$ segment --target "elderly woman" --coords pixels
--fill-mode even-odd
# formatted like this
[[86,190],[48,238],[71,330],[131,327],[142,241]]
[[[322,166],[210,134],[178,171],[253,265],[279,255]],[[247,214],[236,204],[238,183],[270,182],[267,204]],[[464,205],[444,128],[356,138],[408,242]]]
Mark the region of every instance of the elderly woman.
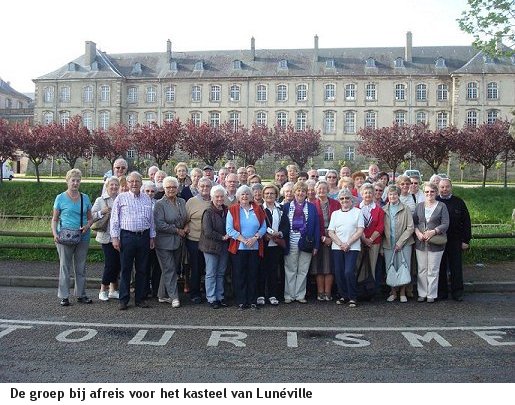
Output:
[[305,297],[307,277],[312,257],[316,256],[320,243],[320,233],[319,218],[315,205],[307,201],[307,187],[305,182],[296,182],[293,188],[294,196],[293,201],[283,205],[283,211],[288,216],[290,227],[290,236],[285,255],[285,288],[284,295],[285,303],[290,303],[295,300],[303,304],[307,302]]
[[352,177],[354,183],[354,187],[352,190],[352,194],[355,198],[355,203],[358,204],[362,201],[362,197],[359,192],[361,186],[365,183],[366,177],[365,173],[361,172],[362,171],[358,171],[353,173],[351,177]]
[[332,247],[334,270],[340,298],[335,303],[341,305],[347,302],[350,308],[357,307],[357,282],[355,272],[356,261],[361,248],[361,244],[360,239],[364,229],[364,219],[360,210],[353,206],[353,196],[351,191],[345,189],[340,191],[338,198],[340,202],[341,209],[332,214],[328,228],[328,232],[332,242]]
[[438,187],[440,182],[442,179],[442,177],[437,174],[433,174],[430,178],[429,183],[433,183],[434,184]]
[[360,189],[360,193],[363,199],[359,206],[360,209],[364,218],[364,230],[361,237],[362,247],[362,259],[364,260],[367,254],[371,273],[375,280],[375,271],[382,240],[382,236],[384,231],[384,212],[380,206],[374,200],[374,185],[365,182]]
[[396,178],[396,185],[400,188],[401,194],[400,192],[399,198],[400,202],[409,208],[412,215],[414,214],[416,203],[414,195],[410,193],[411,183],[411,179],[407,176],[402,175]]
[[380,181],[375,181],[377,182],[373,183],[374,197],[373,196],[374,201],[378,206],[382,207],[386,204],[386,200],[387,196],[383,200],[383,196],[385,192],[385,188],[386,186]]
[[329,188],[328,195],[329,198],[336,199],[340,190],[339,186],[338,185],[338,175],[336,170],[328,170],[325,176],[325,180],[327,183]]
[[316,190],[315,185],[316,187],[316,181],[314,180],[301,180],[304,181],[307,187],[307,201],[308,201],[314,204],[316,202],[317,198]]
[[[155,298],[158,293],[161,276],[161,270],[157,256],[156,249],[151,249],[149,252],[149,256],[147,269],[146,274],[146,287],[145,296],[148,297],[149,295]],[[157,200],[154,198],[156,194],[157,188],[154,182],[150,181],[144,181],[141,187],[141,191],[149,196],[151,200],[153,210],[155,208],[155,204]]]
[[193,168],[190,173],[192,184],[190,185],[190,189],[192,196],[196,196],[199,192],[198,185],[199,181],[203,176],[202,170],[199,168]]
[[332,199],[328,197],[328,186],[327,182],[322,180],[315,185],[315,190],[318,197],[315,202],[315,204],[319,218],[319,222],[321,239],[320,248],[316,256],[313,257],[311,264],[310,273],[316,275],[317,295],[317,301],[332,301],[332,290],[334,281],[333,266],[331,254],[331,247],[332,241],[327,231],[332,213],[340,209],[340,205],[337,200]]
[[267,294],[270,305],[278,305],[278,267],[284,254],[284,250],[289,233],[289,225],[287,216],[283,214],[282,206],[276,202],[279,191],[277,187],[273,184],[269,184],[264,187],[263,191],[264,199],[263,208],[266,215],[267,232],[265,236],[264,258],[259,269],[258,278],[258,292],[257,305],[265,305]]
[[197,182],[198,194],[194,197],[189,199],[186,204],[188,222],[187,223],[189,232],[186,237],[186,246],[188,251],[190,267],[189,290],[190,299],[193,303],[198,304],[202,303],[201,290],[201,277],[204,271],[205,265],[204,256],[198,247],[202,226],[202,218],[204,211],[211,206],[211,198],[210,193],[212,186],[212,182],[208,177],[203,177]]
[[[59,257],[60,265],[58,294],[61,306],[70,306],[69,295],[70,273],[74,268],[75,274],[75,289],[74,293],[78,302],[89,304],[93,302],[86,294],[86,260],[90,239],[90,227],[93,222],[91,210],[92,206],[89,197],[79,191],[82,175],[79,169],[70,169],[66,175],[67,191],[58,194],[54,202],[51,228]],[[70,245],[63,244],[64,241],[60,239],[59,232],[63,229],[79,230],[82,234],[78,244]]]
[[118,280],[120,272],[120,257],[119,252],[113,247],[110,235],[109,222],[111,210],[114,200],[118,194],[119,190],[119,182],[118,178],[114,176],[106,180],[106,189],[108,196],[101,196],[97,198],[92,208],[92,215],[95,222],[93,223],[105,222],[105,226],[96,229],[96,241],[101,244],[104,257],[104,267],[99,295],[99,300],[107,302],[110,298],[115,299],[119,299],[118,284]]
[[292,182],[286,182],[282,187],[280,191],[280,201],[283,205],[292,201],[294,197],[293,190],[294,183]]
[[263,194],[263,185],[259,183],[255,183],[251,185],[250,186],[253,196],[253,200],[256,204],[261,205],[264,203]]
[[446,233],[449,226],[449,214],[445,204],[436,200],[437,186],[433,183],[426,183],[424,187],[425,201],[418,204],[415,211],[413,218],[415,226],[416,242],[416,253],[418,268],[417,288],[418,292],[418,301],[422,302],[427,299],[427,302],[432,303],[437,298],[440,262],[442,258],[445,247],[446,239]]
[[192,183],[191,179],[188,175],[188,165],[184,162],[178,162],[174,168],[174,172],[179,183],[179,192],[178,196],[186,201],[193,196],[191,192],[190,187]]
[[343,177],[339,180],[338,185],[338,187],[341,191],[343,189],[347,189],[352,192],[352,191],[354,187],[354,182],[351,177]]
[[179,181],[174,177],[168,176],[163,179],[163,186],[165,194],[161,199],[156,202],[154,210],[154,219],[156,231],[155,244],[156,253],[162,272],[158,292],[158,301],[162,303],[171,303],[173,308],[180,307],[179,296],[177,286],[177,271],[180,265],[181,253],[181,245],[183,240],[187,234],[188,230],[186,226],[187,216],[185,199],[178,197]]
[[[399,197],[401,192],[398,186],[392,185],[387,188],[389,202],[383,208],[384,214],[384,230],[383,247],[386,266],[392,262],[392,256],[395,268],[398,269],[401,263],[403,256],[407,264],[408,270],[410,267],[412,246],[414,242],[413,233],[414,228],[412,215],[408,207],[401,203]],[[391,291],[387,301],[391,302],[395,301],[400,293],[400,302],[407,302],[406,291],[406,285],[399,286],[391,286]]]
[[253,174],[248,176],[248,182],[249,186],[253,186],[252,185],[257,183],[261,183],[262,179],[260,178],[262,177],[257,174]]
[[257,309],[257,281],[260,258],[264,257],[264,250],[263,237],[266,232],[266,215],[261,207],[253,202],[251,189],[245,185],[241,185],[236,192],[238,203],[231,206],[227,215],[226,232],[231,237],[229,248],[231,254],[233,266],[233,275],[232,280],[236,303],[240,311],[247,308]]
[[216,185],[210,190],[211,202],[210,207],[205,210],[202,219],[202,228],[199,243],[199,250],[203,252],[206,266],[205,284],[206,298],[210,306],[214,309],[226,306],[224,299],[224,278],[228,260],[228,242],[229,236],[226,232],[226,221],[228,209],[224,204],[226,193],[225,189],[220,185]]

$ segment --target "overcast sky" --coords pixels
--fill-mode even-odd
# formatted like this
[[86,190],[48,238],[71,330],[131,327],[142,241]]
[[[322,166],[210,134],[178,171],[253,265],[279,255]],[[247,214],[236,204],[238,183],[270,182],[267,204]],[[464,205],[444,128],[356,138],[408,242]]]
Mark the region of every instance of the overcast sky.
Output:
[[33,79],[55,70],[84,53],[84,41],[89,40],[96,42],[97,48],[108,53],[141,52],[165,52],[167,39],[171,39],[174,51],[250,49],[250,37],[255,36],[257,49],[312,48],[314,34],[319,35],[319,48],[404,46],[406,31],[413,32],[413,46],[444,45],[470,45],[472,37],[461,32],[456,21],[466,6],[466,0],[265,0],[256,1],[236,0],[188,0],[184,1],[156,0],[125,0],[121,1],[93,0],[78,2],[66,0],[6,0],[1,5],[2,37],[0,44],[0,77],[21,92],[34,92]]

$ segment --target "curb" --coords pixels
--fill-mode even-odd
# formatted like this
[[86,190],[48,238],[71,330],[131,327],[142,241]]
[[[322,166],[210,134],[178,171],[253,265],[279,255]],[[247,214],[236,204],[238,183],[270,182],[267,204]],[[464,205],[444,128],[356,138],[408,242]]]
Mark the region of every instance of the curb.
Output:
[[[58,284],[58,277],[48,277],[10,276],[0,276],[0,286],[15,287],[48,288],[57,288]],[[510,293],[515,292],[515,282],[510,281],[486,282],[468,282],[464,283],[464,287],[465,293]],[[87,278],[86,284],[86,288],[91,289],[98,289],[101,283],[101,278]],[[74,287],[74,278],[72,276],[70,282],[70,287]]]

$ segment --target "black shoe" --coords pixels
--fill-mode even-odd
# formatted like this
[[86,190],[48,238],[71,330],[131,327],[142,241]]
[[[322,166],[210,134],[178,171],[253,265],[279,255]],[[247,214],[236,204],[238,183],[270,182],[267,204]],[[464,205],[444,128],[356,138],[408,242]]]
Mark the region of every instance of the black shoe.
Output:
[[146,301],[142,300],[143,301],[137,302],[136,301],[135,306],[141,308],[150,308],[150,306]]
[[226,307],[228,306],[226,302],[224,301],[226,300],[221,299],[223,300],[218,301],[218,302],[220,306],[221,307]]
[[128,308],[128,307],[127,303],[124,302],[120,302],[119,305],[119,310],[127,310]]
[[462,302],[463,300],[463,296],[454,296],[453,299],[455,301]]
[[245,305],[243,304],[239,304],[237,307],[238,310],[241,311],[245,310]]
[[92,299],[86,296],[82,297],[78,297],[77,299],[77,302],[85,304],[89,304],[93,303]]
[[62,300],[61,298],[60,305],[63,306],[70,306],[70,302],[68,298],[63,298]]
[[200,304],[202,301],[201,297],[197,297],[199,296],[191,298],[191,302],[195,304]]
[[210,307],[213,309],[219,309],[220,307],[220,305],[218,301],[214,301],[210,303]]

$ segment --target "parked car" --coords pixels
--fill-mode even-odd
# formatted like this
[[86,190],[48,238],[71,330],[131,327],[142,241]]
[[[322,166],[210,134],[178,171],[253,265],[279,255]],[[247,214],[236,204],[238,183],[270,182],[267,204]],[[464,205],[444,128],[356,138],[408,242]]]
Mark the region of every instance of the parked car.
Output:
[[7,163],[4,163],[2,167],[2,179],[8,179],[9,181],[13,179],[14,177],[14,173],[11,169],[10,166],[7,165]]
[[438,173],[438,177],[439,175],[441,179],[447,179],[449,178],[446,173]]
[[322,168],[321,169],[317,169],[318,174],[319,178],[319,180],[325,180],[325,177],[328,170],[330,170],[331,169]]
[[415,169],[409,169],[404,172],[403,175],[410,177],[414,176],[418,176],[422,182],[423,180],[423,176],[421,172],[419,170]]

